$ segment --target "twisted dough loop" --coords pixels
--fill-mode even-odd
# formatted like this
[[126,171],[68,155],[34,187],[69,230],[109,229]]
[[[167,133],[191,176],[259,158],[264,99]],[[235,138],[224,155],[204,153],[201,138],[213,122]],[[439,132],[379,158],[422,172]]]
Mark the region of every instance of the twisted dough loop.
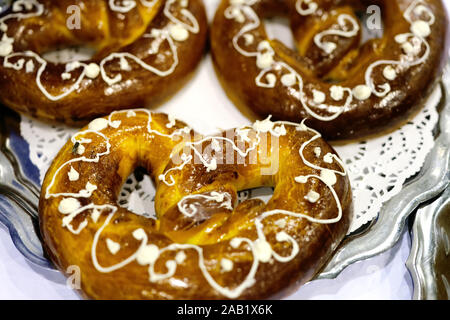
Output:
[[[219,78],[230,99],[244,110],[248,108],[259,116],[265,117],[270,114],[276,119],[298,122],[308,117],[308,124],[330,139],[343,139],[356,138],[395,128],[421,107],[421,102],[435,82],[445,57],[444,51],[447,25],[446,12],[440,0],[347,1],[317,0],[222,0],[214,19],[211,32],[211,45],[214,64]],[[276,39],[269,39],[264,27],[263,18],[282,15],[290,19],[297,51],[288,48]],[[381,10],[384,33],[381,38],[371,39],[360,46],[363,28],[357,14],[376,4]]]
[[[260,126],[236,129],[215,137],[201,137],[186,129],[185,124],[168,118],[163,114],[150,114],[145,109],[111,114],[109,118],[99,119],[73,137],[56,157],[44,180],[40,205],[41,229],[46,249],[53,262],[64,272],[71,265],[79,266],[82,273],[82,290],[87,297],[106,299],[179,299],[264,298],[309,280],[327,260],[347,232],[350,218],[351,191],[349,182],[332,148],[305,126],[264,122]],[[155,208],[158,215],[158,220],[147,219],[117,206],[117,197],[123,183],[138,165],[146,168],[156,184]],[[260,186],[274,186],[274,195],[267,204],[259,200],[247,200],[236,206],[237,191]],[[326,173],[335,179],[324,178]]]
[[[20,0],[0,20],[0,99],[7,107],[39,118],[55,120],[71,124],[79,124],[116,110],[144,105],[151,106],[159,104],[168,98],[186,82],[203,55],[207,31],[207,22],[202,0],[183,0],[127,1],[128,7],[119,6],[121,1]],[[91,60],[68,63],[53,63],[42,58],[43,54],[55,49],[76,47],[77,46],[93,48],[95,53]],[[79,8],[79,26],[71,27],[71,14],[76,15],[78,11],[69,11],[70,8]]]

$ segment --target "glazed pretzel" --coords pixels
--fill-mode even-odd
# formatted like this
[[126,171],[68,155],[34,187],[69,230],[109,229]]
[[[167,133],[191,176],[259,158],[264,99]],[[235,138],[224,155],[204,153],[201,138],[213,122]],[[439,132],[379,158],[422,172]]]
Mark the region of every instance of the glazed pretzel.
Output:
[[[0,101],[13,109],[39,118],[56,120],[72,124],[84,122],[127,106],[156,105],[166,99],[186,81],[202,57],[207,31],[207,24],[202,0],[139,0],[135,1],[109,0],[88,1],[76,0],[17,0],[0,19]],[[73,61],[66,63],[54,63],[43,58],[44,53],[60,48],[69,48],[73,46],[85,46],[95,48],[95,54],[90,61]],[[71,8],[79,8],[79,27],[68,25],[70,15],[66,12]]]
[[[346,139],[377,133],[387,129],[393,129],[404,121],[420,107],[420,103],[434,83],[444,57],[447,21],[444,8],[440,0],[383,0],[372,1],[336,0],[222,0],[216,13],[211,32],[211,47],[217,74],[231,100],[240,106],[247,107],[264,117],[270,114],[276,119],[298,122],[307,118],[309,124],[329,139]],[[298,52],[290,49],[275,39],[269,39],[265,31],[263,18],[281,15],[289,17]],[[363,27],[355,13],[366,11],[369,5],[378,5],[383,15],[384,33],[380,39],[372,39],[360,46]]]
[[[58,154],[45,177],[39,206],[41,231],[47,253],[62,273],[75,264],[81,271],[81,289],[85,296],[98,299],[205,299],[238,298],[257,299],[285,293],[312,278],[328,259],[346,234],[351,217],[351,188],[343,165],[331,147],[323,140],[318,132],[302,124],[264,120],[249,126],[227,131],[217,136],[205,137],[196,134],[183,123],[163,114],[152,114],[145,109],[113,112],[109,117],[96,119],[71,139]],[[157,215],[156,220],[137,215],[119,206],[117,200],[122,184],[138,165],[144,167],[156,184],[155,208]],[[237,204],[237,191],[260,186],[274,187],[274,194],[267,204],[257,198]]]

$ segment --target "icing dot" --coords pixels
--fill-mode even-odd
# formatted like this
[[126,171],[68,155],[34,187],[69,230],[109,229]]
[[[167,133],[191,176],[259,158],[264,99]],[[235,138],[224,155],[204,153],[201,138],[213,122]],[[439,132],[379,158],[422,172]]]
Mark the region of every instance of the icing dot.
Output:
[[265,69],[270,67],[273,63],[274,62],[272,53],[267,52],[266,53],[260,54],[258,54],[257,61],[257,67],[261,69]]
[[99,217],[100,217],[101,212],[99,210],[95,209],[93,209],[91,215],[92,220],[96,223],[97,222]]
[[114,120],[116,121],[112,121],[109,125],[112,127],[117,129],[121,124],[121,121],[119,120]]
[[314,153],[317,158],[319,158],[321,154],[321,148],[319,147],[315,147],[314,149]]
[[177,253],[175,257],[175,262],[176,260],[177,264],[181,264],[185,261],[186,257],[186,253],[185,255],[184,251],[181,251]]
[[272,249],[270,245],[267,241],[259,239],[258,239],[254,241],[254,244],[255,258],[264,263],[269,262],[270,259],[272,255]]
[[236,249],[237,248],[241,245],[242,241],[241,239],[237,238],[233,238],[230,242],[230,246]]
[[288,74],[286,74],[281,77],[281,81],[283,85],[288,87],[293,86],[296,82],[296,75],[292,73]]
[[383,70],[383,75],[386,79],[391,80],[393,80],[397,77],[395,69],[391,66],[386,66]]
[[323,158],[324,162],[327,163],[331,164],[333,161],[333,155],[331,153],[327,153]]
[[285,228],[287,223],[285,219],[279,219],[275,221],[274,224],[279,227],[283,229],[284,228]]
[[221,271],[224,272],[228,272],[232,270],[233,268],[233,262],[231,260],[224,258],[220,260]]
[[132,234],[135,239],[138,240],[142,240],[146,238],[146,234],[144,230],[141,228],[134,230]]
[[95,79],[100,73],[100,67],[95,63],[90,63],[90,64],[86,66],[86,76],[92,79]]
[[308,201],[312,203],[318,202],[316,201],[320,198],[320,194],[312,190],[310,191],[309,191],[307,195],[304,198]]
[[352,92],[354,97],[359,100],[364,100],[368,99],[371,95],[371,89],[366,85],[359,85],[355,87]]
[[127,71],[131,71],[131,67],[126,58],[122,56],[121,56],[119,61],[121,70]]
[[327,42],[323,43],[323,48],[322,48],[327,54],[331,54],[337,47],[337,45],[335,43],[331,42]]
[[155,245],[151,244],[140,248],[137,254],[136,261],[141,265],[145,265],[152,264],[158,259],[159,255],[159,248]]
[[321,172],[320,176],[324,183],[330,186],[333,186],[337,181],[337,179],[335,173],[331,170],[327,169],[323,169]]
[[61,78],[64,80],[68,80],[72,78],[70,77],[72,77],[70,73],[65,72],[61,74]]
[[169,28],[169,33],[172,38],[177,41],[184,41],[189,38],[189,33],[182,25],[178,24],[174,25],[171,25]]
[[269,117],[264,120],[260,121],[258,120],[253,124],[253,128],[257,131],[265,133],[266,132],[268,132],[273,129],[275,123],[270,120],[270,117]]
[[402,48],[403,50],[406,54],[410,54],[414,53],[414,48],[412,44],[408,42],[406,42],[402,44]]
[[106,240],[106,244],[109,251],[114,255],[120,250],[120,244],[108,238]]
[[34,71],[35,67],[34,62],[31,60],[29,60],[26,64],[26,73],[30,73]]
[[287,134],[287,133],[286,129],[284,125],[280,125],[282,126],[275,127],[273,130],[273,134],[277,136],[283,136]]
[[108,127],[108,120],[107,120],[103,118],[98,118],[90,122],[88,126],[89,130],[100,131]]
[[276,76],[272,73],[268,73],[266,76],[267,81],[270,86],[274,86],[276,82]]
[[60,201],[58,208],[58,211],[63,214],[69,214],[75,211],[81,207],[81,204],[77,199],[73,198],[66,198]]
[[1,43],[0,41],[0,56],[4,57],[9,55],[9,54],[13,52],[13,45],[9,42],[2,41]]
[[313,99],[314,103],[319,104],[324,102],[326,98],[326,95],[322,92],[318,90],[313,90]]
[[81,144],[79,144],[76,150],[77,154],[80,155],[84,154],[85,151],[85,147]]
[[72,166],[70,170],[68,173],[68,177],[70,181],[76,181],[78,180],[80,175],[79,174]]
[[253,44],[254,40],[254,36],[251,34],[244,34],[243,37],[244,37],[245,43],[247,46]]
[[394,38],[397,43],[401,44],[406,42],[408,38],[409,34],[399,34],[394,37],[396,38]]
[[289,240],[289,236],[286,232],[282,231],[281,231],[276,234],[276,240],[279,242],[287,241]]
[[343,87],[334,85],[330,88],[330,94],[332,99],[336,101],[338,101],[342,100],[344,95],[344,91]]
[[415,35],[423,38],[428,37],[431,33],[431,29],[428,23],[424,21],[420,20],[416,21],[411,25],[411,32]]
[[299,177],[295,177],[295,181],[298,183],[306,183],[308,179],[306,176],[297,176]]

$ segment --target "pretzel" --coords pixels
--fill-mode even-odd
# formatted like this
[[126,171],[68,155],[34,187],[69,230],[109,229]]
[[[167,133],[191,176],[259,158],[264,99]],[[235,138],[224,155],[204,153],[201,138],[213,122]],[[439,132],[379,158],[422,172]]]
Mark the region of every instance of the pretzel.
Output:
[[[258,116],[265,117],[270,114],[276,119],[298,122],[307,118],[310,126],[318,130],[328,139],[351,139],[384,132],[395,128],[420,109],[421,103],[435,82],[443,64],[448,21],[445,14],[446,10],[440,0],[380,0],[376,1],[318,0],[222,0],[214,19],[211,30],[211,48],[216,72],[230,99],[244,110],[248,108]],[[297,51],[292,50],[277,40],[268,38],[263,18],[279,15],[289,17]],[[372,27],[376,5],[383,18],[384,32],[381,38],[371,39],[360,46],[363,27],[357,16],[361,12],[373,12],[367,22]]]
[[[286,294],[312,278],[327,261],[347,233],[352,213],[350,183],[344,167],[334,150],[322,139],[320,134],[303,123],[273,122],[269,118],[252,125],[226,131],[216,136],[201,136],[184,124],[165,114],[150,113],[146,108],[114,112],[107,117],[97,119],[73,136],[61,150],[50,167],[43,182],[39,208],[41,233],[46,251],[57,268],[68,275],[71,265],[80,269],[82,295],[95,299],[256,299]],[[145,168],[156,185],[155,206],[157,218],[153,219],[135,214],[116,204],[122,185],[137,166]],[[237,192],[259,186],[274,187],[274,194],[267,204],[259,199],[250,199],[237,204]]]
[[[0,19],[0,102],[15,110],[39,118],[59,121],[74,125],[85,124],[96,117],[108,114],[113,111],[132,107],[157,105],[167,99],[186,82],[202,57],[208,29],[202,0],[103,0],[93,1],[71,0],[18,0],[13,3],[10,9]],[[92,48],[96,52],[89,61],[70,61],[66,63],[57,63],[45,59],[45,53],[61,48],[69,48],[78,46]]]

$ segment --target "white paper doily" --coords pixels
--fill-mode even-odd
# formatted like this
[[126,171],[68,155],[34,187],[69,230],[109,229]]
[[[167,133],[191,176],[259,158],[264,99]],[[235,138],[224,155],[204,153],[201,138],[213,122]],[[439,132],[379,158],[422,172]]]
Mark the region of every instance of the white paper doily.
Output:
[[[334,146],[346,165],[352,183],[354,202],[354,217],[349,233],[353,232],[376,217],[383,203],[387,201],[400,191],[405,181],[419,171],[423,164],[426,156],[434,144],[433,131],[439,118],[436,108],[441,96],[441,91],[438,86],[428,100],[424,109],[420,112],[409,122],[396,131],[387,135],[342,146]],[[41,182],[51,162],[60,149],[77,130],[61,125],[49,125],[22,115],[21,128],[21,133],[30,146],[30,158],[40,171]],[[141,177],[139,181],[132,175],[122,189],[119,199],[119,204],[139,214],[154,217],[154,206],[153,201],[155,190],[153,185],[148,176]],[[267,191],[256,190],[250,195],[248,191],[240,194],[240,200],[250,197],[262,197],[267,199]],[[196,129],[201,132],[202,121],[205,123],[205,130],[210,128],[210,119],[205,118],[196,122]],[[230,101],[229,108],[234,108]]]

